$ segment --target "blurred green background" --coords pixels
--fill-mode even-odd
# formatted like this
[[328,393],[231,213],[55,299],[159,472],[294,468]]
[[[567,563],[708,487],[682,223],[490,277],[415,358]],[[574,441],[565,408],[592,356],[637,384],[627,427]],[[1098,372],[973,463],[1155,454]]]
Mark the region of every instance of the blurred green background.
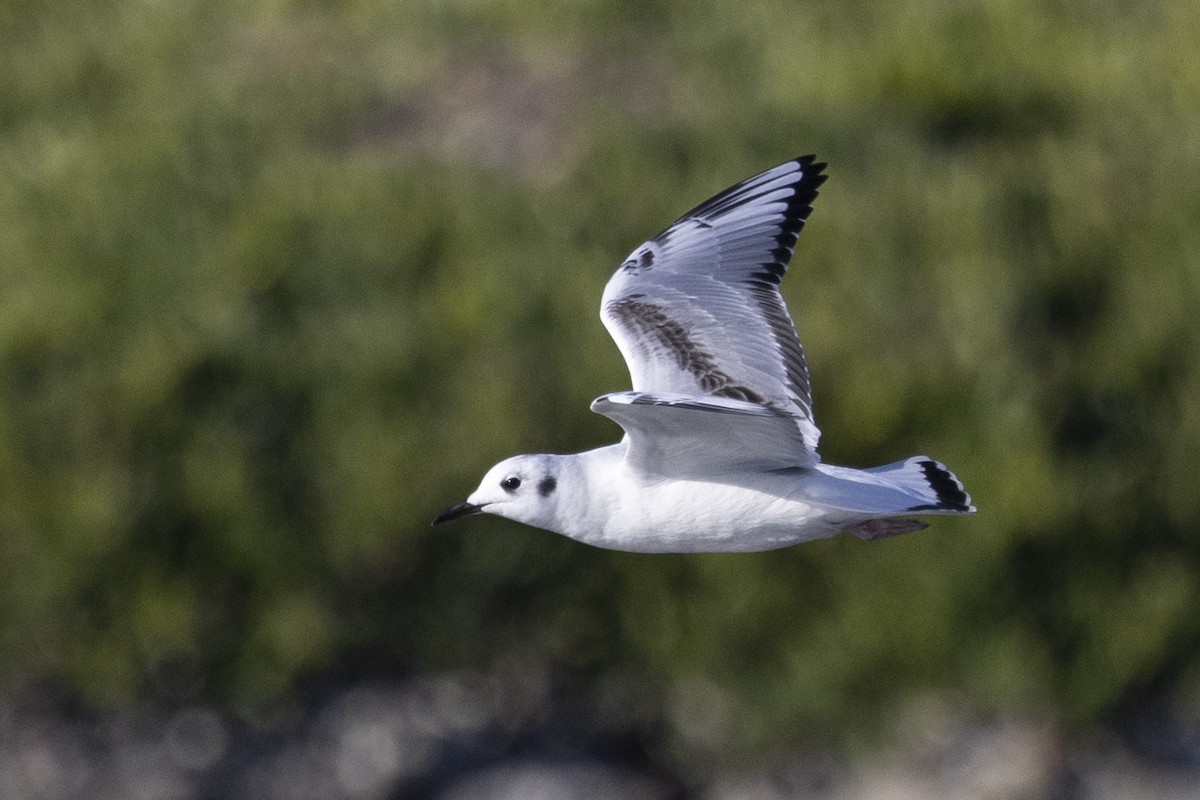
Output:
[[[1200,704],[1200,136],[1200,6],[1192,2],[626,2],[53,1],[5,3],[0,22],[0,692],[54,684],[89,708],[204,701],[250,716],[291,704],[306,685],[347,677],[481,669],[513,657],[583,684],[632,673],[660,687],[719,686],[727,695],[719,751],[731,753],[874,739],[906,704],[935,691],[979,715],[1046,715],[1086,733],[1147,695]],[[489,517],[431,530],[433,514],[466,496],[490,464],[513,453],[580,450],[616,440],[620,431],[586,409],[593,396],[628,387],[628,373],[596,316],[603,284],[630,249],[710,194],[773,164],[812,151],[831,166],[783,290],[808,350],[825,461],[866,467],[923,452],[949,463],[972,492],[980,514],[870,546],[845,537],[760,555],[654,557],[607,552]]]

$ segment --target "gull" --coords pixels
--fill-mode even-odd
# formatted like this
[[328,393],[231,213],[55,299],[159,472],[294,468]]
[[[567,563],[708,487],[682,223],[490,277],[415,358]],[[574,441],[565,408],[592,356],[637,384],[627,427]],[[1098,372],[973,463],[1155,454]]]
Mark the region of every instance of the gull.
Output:
[[601,318],[628,365],[633,390],[605,394],[592,401],[591,410],[614,421],[625,431],[621,442],[580,453],[517,455],[493,466],[467,500],[444,510],[433,524],[483,512],[555,532],[594,546],[632,552],[746,552],[776,549],[845,532],[867,541],[927,528],[917,515],[970,515],[976,511],[958,478],[939,462],[922,455],[866,470],[821,463],[806,356],[779,287],[819,187],[827,178],[811,154],[771,168],[712,197],[633,251],[610,279],[602,295]]

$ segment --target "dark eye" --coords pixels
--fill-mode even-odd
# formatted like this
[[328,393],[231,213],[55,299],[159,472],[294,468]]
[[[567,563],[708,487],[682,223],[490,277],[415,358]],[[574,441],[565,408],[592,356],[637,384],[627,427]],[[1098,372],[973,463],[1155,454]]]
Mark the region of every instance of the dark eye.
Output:
[[504,479],[501,483],[502,488],[508,492],[512,492],[518,489],[521,484],[521,479],[516,476],[511,476]]

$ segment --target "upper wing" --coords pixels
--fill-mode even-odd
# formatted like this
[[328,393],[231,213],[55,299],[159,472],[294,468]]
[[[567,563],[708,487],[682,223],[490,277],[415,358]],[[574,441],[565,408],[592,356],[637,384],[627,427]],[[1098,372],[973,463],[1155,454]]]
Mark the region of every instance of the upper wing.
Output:
[[628,364],[634,390],[733,398],[789,412],[808,449],[815,453],[819,432],[813,419],[809,376],[803,349],[778,288],[811,205],[825,177],[813,156],[804,156],[763,172],[711,198],[634,251],[608,282],[602,300],[601,317]]
[[784,410],[728,398],[644,392],[620,392],[599,396],[591,405],[592,410],[615,421],[626,431],[629,448],[625,458],[627,464],[643,473],[676,477],[702,476],[707,477],[747,472],[812,466],[816,456],[807,448],[793,415]]

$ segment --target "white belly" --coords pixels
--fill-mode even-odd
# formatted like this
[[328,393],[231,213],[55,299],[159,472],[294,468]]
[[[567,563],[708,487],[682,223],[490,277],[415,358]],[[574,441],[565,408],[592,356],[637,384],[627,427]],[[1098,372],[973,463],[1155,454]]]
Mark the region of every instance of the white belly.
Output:
[[844,526],[844,521],[831,519],[826,511],[794,498],[794,476],[765,477],[763,490],[725,484],[696,481],[665,481],[646,485],[636,481],[620,480],[620,491],[613,491],[607,498],[605,518],[591,529],[568,533],[575,538],[600,547],[641,552],[739,552],[768,550],[834,535]]

